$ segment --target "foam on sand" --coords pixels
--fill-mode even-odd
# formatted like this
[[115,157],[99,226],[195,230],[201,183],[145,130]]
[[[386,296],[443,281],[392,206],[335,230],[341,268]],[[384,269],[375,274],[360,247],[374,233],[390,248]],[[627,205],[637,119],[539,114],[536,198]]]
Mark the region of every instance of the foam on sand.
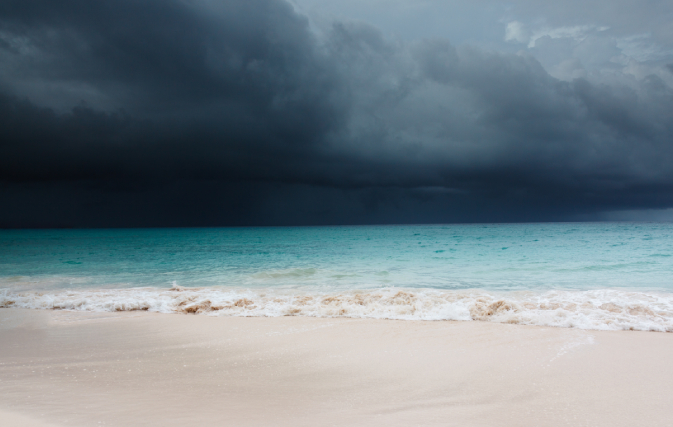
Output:
[[605,330],[637,330],[673,332],[673,294],[636,292],[617,290],[523,292],[450,291],[427,289],[408,289],[392,288],[357,291],[326,292],[274,289],[257,290],[222,288],[187,288],[175,286],[169,289],[150,288],[79,290],[68,290],[41,292],[0,289],[0,307],[13,307],[39,309],[81,310],[99,312],[144,310],[156,312],[258,317],[300,316],[315,317],[335,317],[416,320],[469,320],[490,322]]

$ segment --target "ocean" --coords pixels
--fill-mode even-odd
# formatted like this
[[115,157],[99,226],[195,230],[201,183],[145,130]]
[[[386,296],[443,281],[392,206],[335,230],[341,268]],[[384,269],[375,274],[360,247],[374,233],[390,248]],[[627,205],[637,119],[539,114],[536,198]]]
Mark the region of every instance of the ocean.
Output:
[[673,223],[541,223],[531,224],[431,225],[308,227],[75,230],[0,230],[0,307],[102,311],[138,310],[220,316],[300,316],[427,320],[483,321],[589,329],[673,331]]

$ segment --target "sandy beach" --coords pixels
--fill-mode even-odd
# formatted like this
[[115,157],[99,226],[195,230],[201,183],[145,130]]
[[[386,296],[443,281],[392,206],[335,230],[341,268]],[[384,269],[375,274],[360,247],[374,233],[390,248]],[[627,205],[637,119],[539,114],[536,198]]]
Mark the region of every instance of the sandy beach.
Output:
[[1,426],[180,426],[184,425],[273,426],[600,426],[669,426],[673,415],[673,334],[623,331],[614,332],[456,321],[427,322],[294,317],[272,318],[211,317],[200,315],[175,315],[140,312],[110,313],[1,309],[0,314],[0,422]]

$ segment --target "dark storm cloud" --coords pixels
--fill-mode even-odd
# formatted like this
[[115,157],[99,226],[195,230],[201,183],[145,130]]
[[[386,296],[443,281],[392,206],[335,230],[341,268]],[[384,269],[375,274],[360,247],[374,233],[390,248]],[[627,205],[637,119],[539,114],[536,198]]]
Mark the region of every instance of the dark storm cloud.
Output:
[[0,226],[62,226],[191,225],[554,220],[592,217],[605,210],[665,208],[673,204],[672,183],[673,91],[654,74],[630,87],[599,84],[580,79],[569,82],[553,79],[533,57],[457,47],[442,39],[404,43],[388,40],[374,27],[356,23],[335,23],[328,33],[318,36],[311,31],[308,20],[281,0],[213,1],[36,1],[6,1],[0,7],[0,194],[5,201]]

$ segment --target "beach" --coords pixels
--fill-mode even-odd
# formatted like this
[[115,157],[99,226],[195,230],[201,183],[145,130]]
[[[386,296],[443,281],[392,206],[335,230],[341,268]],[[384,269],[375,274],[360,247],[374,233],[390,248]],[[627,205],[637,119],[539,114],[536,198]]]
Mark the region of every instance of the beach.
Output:
[[668,333],[627,331],[603,331],[503,324],[474,321],[408,321],[365,319],[293,317],[236,317],[136,312],[109,313],[6,308],[0,311],[0,424],[38,426],[149,426],[153,425],[310,426],[324,425],[521,426],[669,426],[673,401],[673,367],[668,360],[673,351],[673,335]]
[[94,1],[0,0],[0,427],[673,427],[673,1],[554,1],[98,0]]

